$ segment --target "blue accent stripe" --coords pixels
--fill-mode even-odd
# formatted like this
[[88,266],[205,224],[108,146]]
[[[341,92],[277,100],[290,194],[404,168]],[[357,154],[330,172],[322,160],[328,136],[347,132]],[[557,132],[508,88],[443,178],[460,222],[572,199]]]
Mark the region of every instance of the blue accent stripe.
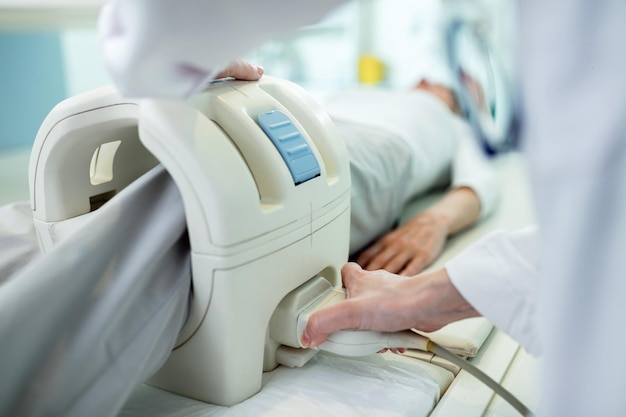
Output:
[[274,110],[259,114],[258,119],[258,124],[272,142],[280,154],[287,166],[292,176],[295,185],[300,184],[320,175],[321,170],[318,162],[309,145],[293,123],[285,113],[277,110]]

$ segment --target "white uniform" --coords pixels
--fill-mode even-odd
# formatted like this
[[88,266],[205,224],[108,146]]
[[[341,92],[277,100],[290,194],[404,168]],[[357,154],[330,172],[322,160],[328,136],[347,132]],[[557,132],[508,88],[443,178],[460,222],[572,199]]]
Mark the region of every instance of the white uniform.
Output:
[[[524,144],[529,164],[541,240],[525,234],[492,236],[479,247],[471,249],[449,266],[453,282],[483,314],[509,329],[532,351],[543,352],[543,416],[626,416],[626,397],[623,393],[626,358],[617,350],[626,344],[623,322],[626,288],[626,86],[623,80],[626,69],[626,56],[621,52],[626,34],[626,3],[619,1],[581,1],[561,0],[546,2],[533,0],[520,3],[521,53],[520,57],[525,121]],[[478,274],[470,273],[477,250],[487,254]],[[493,303],[499,297],[511,297],[511,304]],[[508,270],[507,274],[498,274],[495,268]],[[495,285],[497,290],[481,291]],[[494,269],[484,268],[489,261]]]
[[[532,351],[545,354],[543,416],[626,416],[626,398],[621,391],[626,370],[626,359],[615,351],[626,343],[626,333],[621,329],[626,283],[626,132],[626,82],[626,56],[622,52],[625,33],[626,3],[621,1],[528,0],[520,3],[521,54],[526,143],[542,243],[541,248],[525,233],[497,235],[469,251],[486,253],[483,263],[466,254],[448,266],[454,283],[483,314],[516,336]],[[211,2],[207,1],[119,0],[103,16],[104,50],[114,78],[126,94],[183,97],[196,90],[215,68],[240,55],[282,30],[292,29],[304,23],[313,23],[339,1]],[[513,302],[492,303],[510,296]],[[499,268],[484,268],[488,261]]]

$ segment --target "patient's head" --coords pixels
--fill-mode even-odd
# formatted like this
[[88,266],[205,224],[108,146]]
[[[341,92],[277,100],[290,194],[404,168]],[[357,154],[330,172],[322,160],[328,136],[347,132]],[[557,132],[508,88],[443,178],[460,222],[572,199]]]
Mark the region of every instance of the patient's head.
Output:
[[441,100],[453,113],[457,114],[461,114],[460,107],[458,103],[457,97],[453,90],[449,87],[442,84],[432,83],[426,79],[422,79],[414,88],[414,89],[426,91],[432,94]]

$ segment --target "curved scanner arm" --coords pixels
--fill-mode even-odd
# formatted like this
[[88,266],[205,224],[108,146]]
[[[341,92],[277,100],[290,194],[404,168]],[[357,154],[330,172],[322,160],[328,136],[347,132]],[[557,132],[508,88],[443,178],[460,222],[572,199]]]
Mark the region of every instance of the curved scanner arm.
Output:
[[[343,210],[350,191],[350,178],[346,147],[330,118],[316,102],[298,86],[288,81],[266,76],[257,82],[217,81],[187,102],[143,100],[140,105],[139,129],[142,142],[161,162],[176,181],[184,202],[192,250],[196,254],[194,268],[212,258],[213,268],[228,268],[274,252],[286,244],[285,239],[301,239],[328,222],[322,218],[339,209]],[[301,183],[296,183],[284,157],[260,124],[261,117],[277,110],[292,123],[303,144],[308,147],[319,167],[319,175]],[[179,344],[188,339],[198,327],[206,314],[212,290],[212,279],[206,279],[207,273],[194,273],[194,303],[189,322],[179,340]]]
[[139,129],[141,141],[163,164],[177,184],[184,203],[192,251],[193,300],[189,319],[170,358],[148,383],[186,396],[221,405],[233,405],[260,390],[262,371],[276,368],[278,343],[269,334],[269,321],[276,307],[286,294],[316,276],[326,276],[335,287],[340,285],[340,270],[348,257],[350,201],[350,172],[346,147],[335,126],[322,108],[299,87],[290,82],[265,76],[257,82],[217,81],[187,102],[142,100],[139,107]]
[[[266,76],[257,82],[225,81],[214,83],[205,91],[193,97],[191,103],[153,100],[141,101],[139,130],[142,142],[161,161],[177,183],[185,201],[190,232],[190,239],[195,252],[221,256],[266,242],[273,234],[301,224],[330,202],[342,198],[350,189],[350,178],[345,145],[333,123],[319,105],[296,85],[286,81]],[[300,184],[295,183],[288,166],[279,151],[259,124],[260,114],[279,110],[291,121],[320,167],[320,175]]]
[[147,171],[158,164],[157,160],[148,152],[139,140],[137,128],[137,103],[131,100],[123,99],[113,87],[104,87],[66,100],[58,104],[47,116],[38,132],[31,153],[29,169],[29,183],[33,213],[42,249],[47,250],[56,242],[52,230],[54,223],[64,221],[93,211],[118,192]]

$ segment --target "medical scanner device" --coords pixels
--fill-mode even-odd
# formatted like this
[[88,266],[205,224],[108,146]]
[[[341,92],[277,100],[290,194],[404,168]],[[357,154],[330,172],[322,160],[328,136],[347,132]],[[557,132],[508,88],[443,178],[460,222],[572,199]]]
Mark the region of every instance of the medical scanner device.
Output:
[[[29,177],[35,227],[42,250],[49,250],[120,191],[160,163],[165,167],[178,187],[184,205],[191,250],[192,288],[189,318],[165,364],[146,383],[174,393],[213,404],[229,406],[249,398],[261,389],[263,373],[281,365],[302,367],[318,351],[301,347],[300,338],[312,311],[345,299],[339,272],[348,259],[350,208],[350,176],[347,149],[331,120],[319,104],[293,83],[266,76],[259,81],[216,80],[188,101],[126,100],[111,86],[70,98],[54,107],[41,126],[32,150]],[[434,354],[474,374],[503,396],[499,386],[460,358],[415,332],[386,333],[345,330],[332,335],[320,348],[343,356],[364,356],[387,347],[410,348]],[[482,340],[489,333],[479,324]]]
[[30,169],[33,214],[42,249],[52,248],[76,219],[89,214],[159,162],[167,169],[179,188],[185,208],[192,255],[193,296],[189,320],[167,362],[148,384],[213,404],[232,405],[252,396],[261,388],[262,372],[274,369],[280,362],[304,361],[315,352],[282,345],[281,324],[269,325],[282,298],[309,281],[321,292],[340,286],[340,269],[347,260],[350,206],[350,179],[347,152],[329,117],[313,99],[292,83],[265,76],[260,82],[216,81],[188,102],[148,100],[138,102],[121,98],[113,88],[99,89],[60,103],[45,120],[36,139]]

